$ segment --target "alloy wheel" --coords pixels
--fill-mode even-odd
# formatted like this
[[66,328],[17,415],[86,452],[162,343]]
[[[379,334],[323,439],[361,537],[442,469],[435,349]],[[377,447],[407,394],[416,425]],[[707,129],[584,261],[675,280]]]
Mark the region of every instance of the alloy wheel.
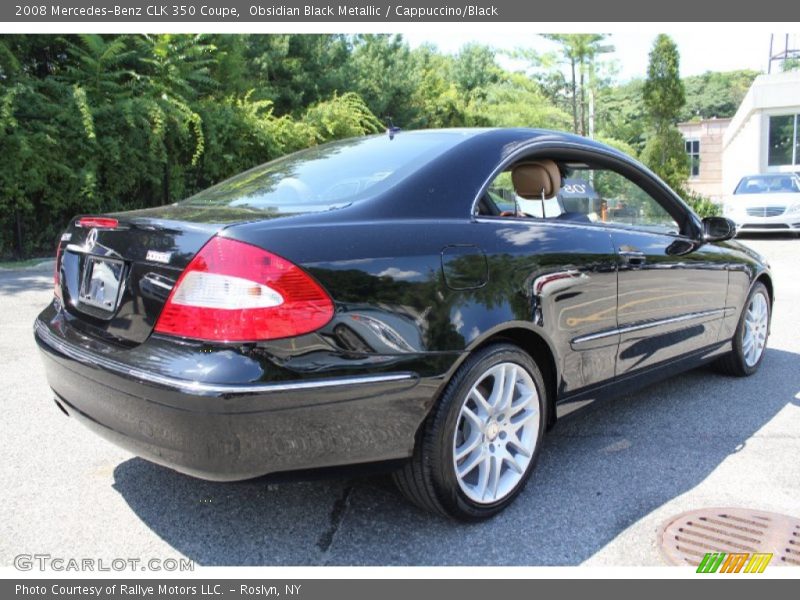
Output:
[[460,409],[453,441],[453,464],[460,490],[475,503],[490,504],[501,500],[512,492],[524,477],[533,456],[539,436],[540,423],[539,396],[531,375],[519,364],[504,362],[487,369],[471,388]]
[[767,300],[763,293],[758,292],[753,295],[747,307],[742,335],[742,350],[745,362],[748,367],[752,367],[757,364],[765,348],[769,322],[769,310]]

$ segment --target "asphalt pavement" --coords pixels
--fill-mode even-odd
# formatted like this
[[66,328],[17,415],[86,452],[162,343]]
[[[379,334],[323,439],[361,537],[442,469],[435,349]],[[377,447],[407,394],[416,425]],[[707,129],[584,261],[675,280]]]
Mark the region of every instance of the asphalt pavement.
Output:
[[742,240],[768,257],[775,271],[776,302],[771,336],[762,370],[750,379],[729,378],[703,368],[587,409],[556,426],[545,439],[539,465],[528,487],[508,510],[488,522],[469,526],[427,514],[406,503],[385,474],[336,473],[299,478],[268,478],[233,484],[203,482],[149,463],[107,443],[64,416],[54,405],[32,336],[32,321],[52,296],[52,266],[0,273],[0,407],[0,566],[11,566],[16,555],[42,553],[68,558],[191,558],[199,565],[664,565],[657,543],[657,529],[666,519],[683,511],[703,507],[736,506],[800,515],[800,238],[761,238]]

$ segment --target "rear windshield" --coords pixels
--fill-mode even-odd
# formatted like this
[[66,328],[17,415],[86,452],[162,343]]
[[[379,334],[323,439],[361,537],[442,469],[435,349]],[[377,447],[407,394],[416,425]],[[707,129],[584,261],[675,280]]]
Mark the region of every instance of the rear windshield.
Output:
[[401,132],[391,137],[387,134],[343,140],[307,149],[256,167],[213,186],[183,201],[182,205],[243,207],[282,214],[318,211],[341,207],[384,191],[393,186],[428,162],[465,139],[465,134],[454,132],[423,133]]
[[800,178],[788,174],[786,175],[766,175],[744,177],[738,185],[734,193],[739,194],[789,193],[800,193]]

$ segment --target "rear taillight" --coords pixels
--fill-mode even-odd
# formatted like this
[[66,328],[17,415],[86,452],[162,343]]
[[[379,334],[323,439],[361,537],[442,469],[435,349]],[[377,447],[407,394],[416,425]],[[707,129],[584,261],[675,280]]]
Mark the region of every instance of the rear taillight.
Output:
[[60,300],[63,300],[60,278],[60,269],[61,247],[61,242],[59,241],[57,248],[55,261],[54,274],[54,296]]
[[201,249],[178,279],[156,324],[155,332],[207,341],[256,341],[290,337],[312,332],[329,322],[333,315],[333,301],[312,277],[291,262],[252,245],[221,237],[214,237]]
[[117,227],[119,223],[117,219],[105,217],[97,217],[92,216],[88,217],[83,217],[76,220],[75,225],[84,228],[94,228],[113,229]]

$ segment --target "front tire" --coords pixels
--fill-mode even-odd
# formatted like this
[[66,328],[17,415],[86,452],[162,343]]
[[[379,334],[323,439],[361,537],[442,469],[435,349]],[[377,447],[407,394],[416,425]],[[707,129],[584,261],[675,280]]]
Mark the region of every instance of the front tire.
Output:
[[540,369],[527,353],[512,344],[496,344],[480,350],[461,366],[451,380],[424,425],[412,458],[394,477],[401,491],[413,502],[424,509],[463,520],[479,520],[493,516],[509,505],[524,487],[536,463],[547,419],[546,389]]
[[758,370],[764,358],[771,319],[771,305],[769,293],[765,285],[758,281],[753,287],[748,297],[739,320],[732,342],[732,350],[718,360],[717,365],[720,371],[726,374],[741,377],[752,375]]

